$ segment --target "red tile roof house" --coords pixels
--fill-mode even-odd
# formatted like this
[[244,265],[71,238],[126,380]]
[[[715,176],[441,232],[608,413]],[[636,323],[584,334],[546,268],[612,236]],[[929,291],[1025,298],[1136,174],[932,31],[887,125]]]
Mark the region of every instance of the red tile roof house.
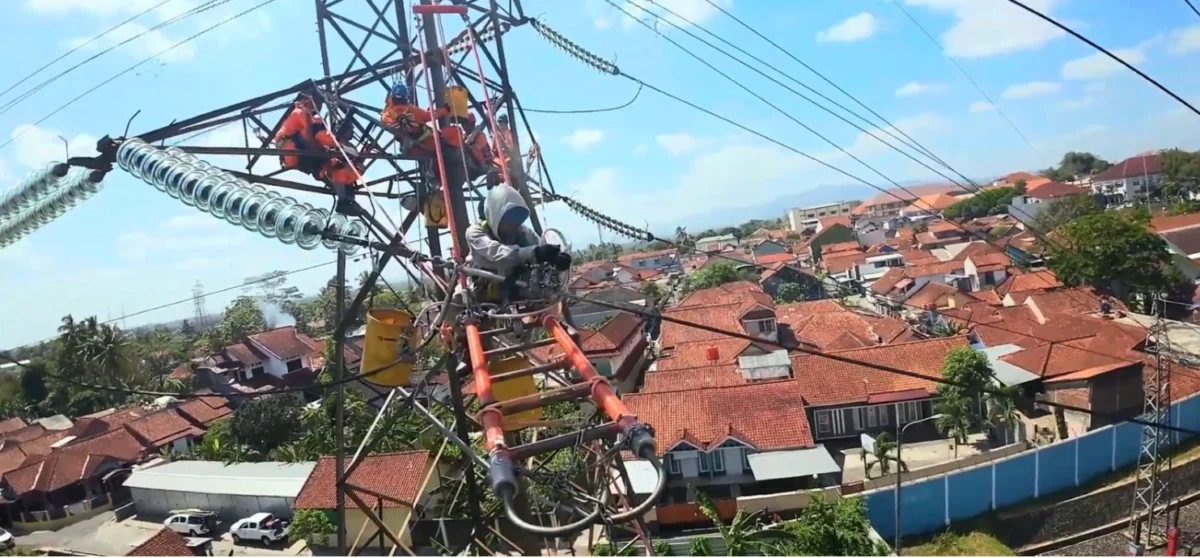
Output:
[[[658,452],[670,477],[667,492],[654,512],[659,526],[681,526],[707,523],[694,502],[699,488],[716,501],[721,512],[729,512],[725,505],[735,497],[796,490],[834,484],[840,469],[824,447],[814,444],[799,384],[793,379],[744,385],[677,391],[630,394],[623,398],[630,411],[655,429]],[[647,478],[648,466],[643,460],[625,462],[634,478]],[[646,493],[654,486],[652,481],[633,484],[636,492]]]
[[[856,437],[860,434],[895,430],[897,415],[901,424],[931,415],[937,382],[905,376],[857,364],[851,364],[817,355],[797,355],[792,357],[792,364],[813,432],[813,437],[817,442]],[[953,349],[970,346],[966,335],[830,352],[833,354],[869,363],[894,367],[917,373],[930,378],[941,378],[941,366],[946,354]],[[914,439],[921,435],[913,432]]]
[[42,435],[9,447],[8,440],[0,454],[0,476],[4,489],[7,512],[17,526],[28,522],[30,529],[43,529],[39,522],[88,517],[90,511],[123,497],[120,484],[124,477],[112,473],[124,470],[165,448],[181,450],[200,438],[213,422],[229,415],[230,411],[223,398],[209,396],[193,399],[172,408],[151,411],[136,407],[97,413],[79,418],[72,427],[64,431],[42,431]]
[[964,275],[965,263],[952,260],[944,262],[935,262],[899,267],[892,267],[867,289],[867,295],[877,312],[888,315],[895,315],[901,312],[907,299],[921,287],[928,283],[945,284],[960,288],[965,280]]
[[1104,195],[1110,204],[1120,204],[1133,199],[1146,197],[1148,193],[1157,189],[1164,176],[1159,153],[1151,153],[1134,156],[1118,163],[1092,177],[1091,187],[1094,193]]
[[[406,545],[411,545],[410,529],[406,526],[415,509],[438,487],[438,476],[432,469],[436,464],[424,450],[402,452],[378,454],[365,457],[358,468],[353,471],[348,482],[346,514],[347,547],[352,546],[355,540],[360,541],[360,546],[348,550],[353,554],[380,536],[379,531],[353,500],[352,495],[374,509],[389,530]],[[296,510],[308,509],[325,511],[335,521],[333,514],[336,507],[336,462],[334,457],[321,457],[295,499],[292,507]],[[336,547],[338,543],[336,535],[330,537],[329,544]],[[385,547],[394,546],[385,534]]]
[[226,347],[219,353],[211,358],[212,362],[208,368],[238,383],[245,383],[268,375],[283,380],[289,373],[306,369],[313,370],[313,361],[321,356],[323,345],[296,330],[294,326],[284,326],[248,336],[238,343]]
[[[212,554],[198,554],[188,545],[188,541],[181,535],[168,528],[164,527],[150,537],[133,548],[126,556],[179,556],[208,555]],[[206,543],[207,551],[211,551],[211,543]],[[206,550],[197,549],[202,552]]]

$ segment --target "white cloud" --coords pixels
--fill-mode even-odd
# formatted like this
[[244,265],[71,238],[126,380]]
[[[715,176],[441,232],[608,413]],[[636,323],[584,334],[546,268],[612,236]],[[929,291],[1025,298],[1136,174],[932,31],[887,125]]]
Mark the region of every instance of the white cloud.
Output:
[[917,95],[925,93],[933,93],[945,90],[946,86],[942,83],[930,83],[908,82],[896,90],[895,96],[908,96]]
[[988,102],[984,101],[975,101],[968,107],[968,111],[973,114],[988,112],[995,110],[995,106]]
[[163,226],[168,229],[184,231],[213,228],[220,222],[211,216],[205,213],[191,213],[170,218]]
[[1172,54],[1178,56],[1187,54],[1195,51],[1200,50],[1200,25],[1194,26],[1174,31],[1168,36],[1168,51]]
[[[1095,80],[1105,78],[1125,70],[1123,66],[1100,51],[1090,55],[1068,61],[1063,66],[1061,72],[1063,78],[1070,80]],[[1152,39],[1134,47],[1122,49],[1111,49],[1112,53],[1130,64],[1139,64],[1145,60],[1145,49],[1156,40]]]
[[[959,58],[977,58],[1038,49],[1050,41],[1065,36],[1064,32],[1008,2],[980,0],[905,0],[907,5],[925,7],[932,11],[952,15],[956,21],[941,36],[941,42],[948,55]],[[1047,15],[1060,0],[1026,0],[1027,5]]]
[[668,152],[671,156],[680,156],[695,152],[712,144],[712,139],[697,137],[686,133],[681,132],[679,133],[657,135],[655,139],[659,146]]
[[[60,137],[60,131],[23,124],[16,127],[12,133],[15,161],[24,167],[35,168],[52,161],[65,162],[68,148]],[[83,156],[95,154],[96,138],[86,134],[79,134],[68,140],[70,156]]]
[[862,12],[843,21],[827,29],[817,33],[816,38],[817,42],[854,42],[870,38],[879,30],[879,23],[877,18],[869,12]]
[[1091,97],[1086,96],[1078,99],[1068,100],[1059,103],[1058,106],[1062,111],[1068,111],[1079,110],[1093,105],[1095,100]]
[[585,151],[602,141],[604,134],[601,130],[593,129],[580,129],[575,131],[571,134],[563,137],[563,140],[568,146],[577,151]]
[[1058,83],[1037,81],[1009,86],[1002,94],[1005,99],[1015,100],[1016,99],[1024,99],[1041,95],[1051,94],[1060,90],[1062,86]]

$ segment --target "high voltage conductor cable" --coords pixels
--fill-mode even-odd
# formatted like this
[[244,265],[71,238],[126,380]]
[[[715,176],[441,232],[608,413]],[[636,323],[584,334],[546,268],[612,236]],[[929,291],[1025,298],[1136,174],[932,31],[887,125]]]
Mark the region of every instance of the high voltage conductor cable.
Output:
[[[770,107],[789,120],[805,129],[880,177],[915,198],[919,198],[896,181],[827,137],[754,91],[718,68],[665,35],[641,19],[636,18],[622,7],[611,0],[605,1],[633,19],[672,44],[716,73]],[[854,178],[883,192],[887,191],[860,178]],[[839,170],[835,167],[826,163],[822,162],[825,166]],[[819,161],[819,159],[803,154],[808,158]],[[848,176],[853,176],[842,172]]]
[[1030,7],[1019,0],[1007,0],[1011,3],[1066,32],[1104,54],[1111,59],[1119,63],[1159,89],[1189,109],[1194,113],[1200,116],[1200,110],[1165,86],[1156,80],[1115,54],[1062,23]]
[[[211,9],[228,2],[230,0],[208,0],[203,4],[162,22],[117,44],[103,50],[57,74],[19,95],[14,99],[0,107],[0,114],[3,114],[57,80],[111,51],[150,33],[187,18]],[[33,75],[25,77],[22,82],[28,79]],[[99,38],[99,36],[89,41],[89,43]],[[14,84],[9,90],[18,85]],[[100,36],[109,33],[107,31]]]
[[[882,124],[874,122],[762,59],[720,36],[703,26],[654,0],[646,0],[651,4],[660,8],[670,15],[699,30],[746,56],[755,62],[779,74],[785,78],[860,120],[870,127],[878,127],[879,131],[899,142],[944,166],[949,166],[933,153],[878,113],[868,108],[866,109],[881,120]],[[897,151],[904,152],[833,111],[738,58],[721,49],[669,19],[638,6],[644,12],[669,25],[743,65],[755,72],[825,111]],[[863,104],[823,75],[793,56],[792,58],[865,108]],[[902,137],[897,136],[892,130],[896,130]]]
[[967,79],[986,101],[1030,149],[1035,156],[1041,158],[1041,153],[1028,138],[993,100],[978,82],[959,64],[957,60],[948,54],[943,46],[902,4],[899,0],[892,0],[892,2],[939,50],[948,61]]
[[[919,142],[895,126],[887,119],[819,71],[808,64],[777,43],[754,28],[712,0],[704,0],[711,6],[716,9],[820,78],[826,83],[872,114],[887,126],[895,130],[931,157],[940,161],[936,156]],[[804,85],[784,72],[762,61],[750,54],[746,53],[757,61],[778,72],[794,82]],[[700,25],[692,23],[698,28],[741,51],[741,49],[731,44]],[[667,7],[662,8],[669,11]],[[868,119],[861,117],[864,121]]]
[[1200,16],[1200,9],[1196,9],[1198,8],[1193,4],[1192,0],[1184,0],[1188,6],[1199,18]]
[[220,27],[272,3],[277,0],[265,0],[250,8],[229,17],[190,36],[148,57],[102,82],[77,96],[40,119],[19,133],[14,135],[7,141],[0,145],[0,150],[6,147],[29,131],[70,106],[104,86],[145,64]]
[[527,112],[546,114],[584,114],[610,112],[623,109],[632,105],[639,97],[643,88],[640,84],[633,97],[627,102],[617,106],[603,108],[593,109],[561,110],[538,109],[524,108],[523,110]]
[[[870,187],[901,202],[909,202],[895,192],[873,184],[858,176],[806,153],[792,146],[713,111],[643,81],[621,70],[615,65],[593,54],[537,20],[533,18],[529,23],[545,38],[563,51],[603,73],[622,77],[638,83],[666,97],[688,106],[780,147],[803,157],[840,174]],[[998,246],[983,235],[973,233],[957,222],[948,220],[953,226],[990,245]],[[1037,238],[1048,245],[1062,249],[1034,227],[1028,225],[1027,229]],[[914,199],[920,198],[893,181],[899,190],[908,194]],[[818,137],[830,141],[814,131]],[[1080,302],[1074,296],[1068,295],[1073,300]],[[1093,300],[1099,301],[1099,298],[1092,295]],[[719,74],[725,74],[714,68]]]
[[0,97],[11,91],[55,63],[106,36],[117,29],[174,0],[162,0],[162,1],[138,13],[65,52],[56,58],[38,68],[4,90],[0,92]]
[[[647,13],[664,23],[672,26],[780,86],[833,116],[955,185],[967,189],[964,185],[901,148],[876,135],[873,131],[866,129],[836,112],[722,49],[716,46],[666,18],[642,8],[643,12]],[[897,141],[931,159],[970,184],[971,180],[944,161],[923,147],[918,148],[897,137],[885,128],[879,130]],[[871,126],[878,126],[855,112],[806,85],[793,79],[797,83],[843,110],[859,118]],[[716,35],[713,35],[753,59],[782,74],[782,72]],[[652,0],[647,0],[653,4],[660,6],[669,13],[687,22],[691,22]],[[685,48],[656,31],[660,36],[686,52]],[[887,124],[892,128],[899,129],[890,123]]]

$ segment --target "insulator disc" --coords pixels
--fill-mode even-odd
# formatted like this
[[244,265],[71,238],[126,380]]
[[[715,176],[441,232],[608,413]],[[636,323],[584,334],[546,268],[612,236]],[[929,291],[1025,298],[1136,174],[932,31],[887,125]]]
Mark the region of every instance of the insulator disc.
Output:
[[268,238],[276,238],[278,222],[283,213],[289,206],[288,200],[283,198],[277,198],[268,201],[263,204],[258,214],[258,224],[257,229],[260,234]]
[[[349,228],[349,221],[344,215],[336,214],[327,220],[324,231],[330,235],[343,236]],[[322,238],[322,245],[331,250],[338,249],[339,242],[332,238]]]
[[329,218],[329,212],[323,209],[313,209],[304,213],[298,226],[298,233],[296,239],[296,243],[301,249],[310,250],[314,249],[322,243],[322,232],[326,222]]
[[193,198],[194,206],[201,211],[209,211],[212,206],[213,196],[217,189],[222,183],[221,179],[209,173],[200,175],[203,176],[198,182],[195,188]]
[[262,208],[269,200],[268,196],[262,192],[255,192],[246,197],[242,202],[240,219],[243,227],[252,232],[259,232],[259,214]]
[[[360,220],[356,220],[351,222],[350,226],[347,230],[346,236],[356,239],[365,239],[368,231],[367,226]],[[348,255],[352,255],[358,252],[362,248],[358,244],[346,243],[341,243],[340,249]]]

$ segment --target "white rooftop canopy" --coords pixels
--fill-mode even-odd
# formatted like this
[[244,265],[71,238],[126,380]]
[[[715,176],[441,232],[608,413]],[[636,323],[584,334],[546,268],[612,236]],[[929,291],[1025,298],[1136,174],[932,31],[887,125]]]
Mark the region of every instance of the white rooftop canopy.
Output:
[[229,495],[295,498],[307,480],[316,462],[289,463],[275,462],[226,464],[219,462],[191,461],[177,461],[154,467],[134,471],[124,483],[125,487],[132,488]]
[[757,481],[799,477],[837,472],[841,469],[823,445],[818,445],[812,448],[755,453],[748,455],[748,461]]

